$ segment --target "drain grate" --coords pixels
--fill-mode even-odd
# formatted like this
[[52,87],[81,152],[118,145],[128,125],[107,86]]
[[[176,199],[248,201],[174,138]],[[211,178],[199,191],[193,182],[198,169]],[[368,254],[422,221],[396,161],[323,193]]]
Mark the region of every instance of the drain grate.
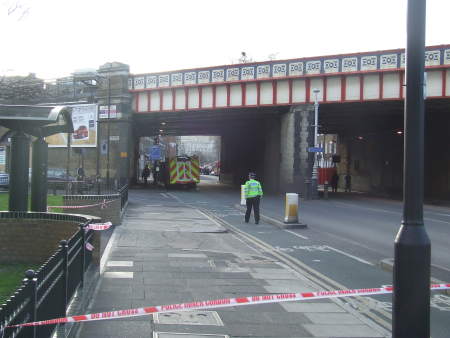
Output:
[[178,312],[158,313],[154,315],[154,322],[158,324],[167,324],[190,325],[203,325],[220,326],[224,326],[224,325],[217,312],[213,311],[191,311],[187,312]]

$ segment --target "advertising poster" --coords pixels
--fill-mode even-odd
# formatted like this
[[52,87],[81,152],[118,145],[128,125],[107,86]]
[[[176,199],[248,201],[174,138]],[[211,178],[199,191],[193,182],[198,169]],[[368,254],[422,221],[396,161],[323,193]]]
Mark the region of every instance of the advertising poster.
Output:
[[[81,105],[71,106],[72,110],[72,119],[74,130],[73,134],[71,134],[71,147],[95,147],[97,138],[97,104],[83,104]],[[53,135],[46,137],[46,141],[49,145],[49,147],[67,147],[67,133],[61,133],[59,134]]]
[[[107,105],[103,105],[99,107],[99,118],[106,119],[108,118],[108,107]],[[109,114],[109,118],[114,119],[119,118],[116,105],[110,105]]]

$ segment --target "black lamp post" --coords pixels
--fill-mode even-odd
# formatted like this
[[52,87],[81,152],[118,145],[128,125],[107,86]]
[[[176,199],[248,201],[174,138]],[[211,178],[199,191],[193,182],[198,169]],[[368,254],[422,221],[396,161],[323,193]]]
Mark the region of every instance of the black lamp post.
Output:
[[394,290],[393,297],[393,338],[421,338],[430,337],[430,257],[431,245],[423,223],[424,147],[424,79],[426,0],[408,0],[407,21],[406,76],[406,89],[404,127],[404,196],[403,219],[400,229],[395,240],[395,259],[393,275]]

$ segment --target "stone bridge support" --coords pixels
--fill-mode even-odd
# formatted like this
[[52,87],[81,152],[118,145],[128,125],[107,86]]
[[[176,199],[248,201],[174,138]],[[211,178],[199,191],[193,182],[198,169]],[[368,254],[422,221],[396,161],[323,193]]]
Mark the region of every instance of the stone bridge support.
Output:
[[[101,76],[100,82],[101,84],[96,98],[99,105],[98,138],[100,157],[100,175],[104,180],[109,176],[111,187],[116,184],[120,186],[128,182],[128,178],[133,176],[130,164],[134,155],[134,151],[132,141],[131,96],[128,89],[129,66],[118,62],[113,62],[105,64],[99,68],[98,72]],[[108,104],[110,109],[109,112],[110,117],[108,120]]]
[[289,112],[281,116],[280,135],[280,148],[281,152],[280,167],[280,190],[283,192],[296,192],[301,194],[301,196],[305,196],[306,192],[305,180],[311,179],[313,160],[313,154],[308,152],[308,147],[313,146],[314,138],[314,109],[312,105],[298,105],[291,108]]

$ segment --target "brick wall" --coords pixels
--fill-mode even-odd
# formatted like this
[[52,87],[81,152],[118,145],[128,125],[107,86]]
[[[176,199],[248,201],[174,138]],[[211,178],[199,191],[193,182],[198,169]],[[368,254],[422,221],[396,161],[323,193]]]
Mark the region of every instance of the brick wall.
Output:
[[0,263],[20,262],[29,263],[43,263],[49,258],[58,247],[61,240],[69,238],[79,230],[78,223],[67,221],[45,220],[15,219],[2,219],[0,222]]
[[[22,212],[0,212],[0,263],[12,263],[17,262],[42,264],[53,254],[58,247],[61,240],[67,240],[75,234],[79,229],[79,225],[85,223],[90,220],[98,223],[100,219],[93,217],[86,217],[82,215],[71,215],[52,213]],[[92,240],[95,250],[93,253],[93,258],[94,262],[99,260],[98,254],[99,246],[99,237],[95,232]]]

